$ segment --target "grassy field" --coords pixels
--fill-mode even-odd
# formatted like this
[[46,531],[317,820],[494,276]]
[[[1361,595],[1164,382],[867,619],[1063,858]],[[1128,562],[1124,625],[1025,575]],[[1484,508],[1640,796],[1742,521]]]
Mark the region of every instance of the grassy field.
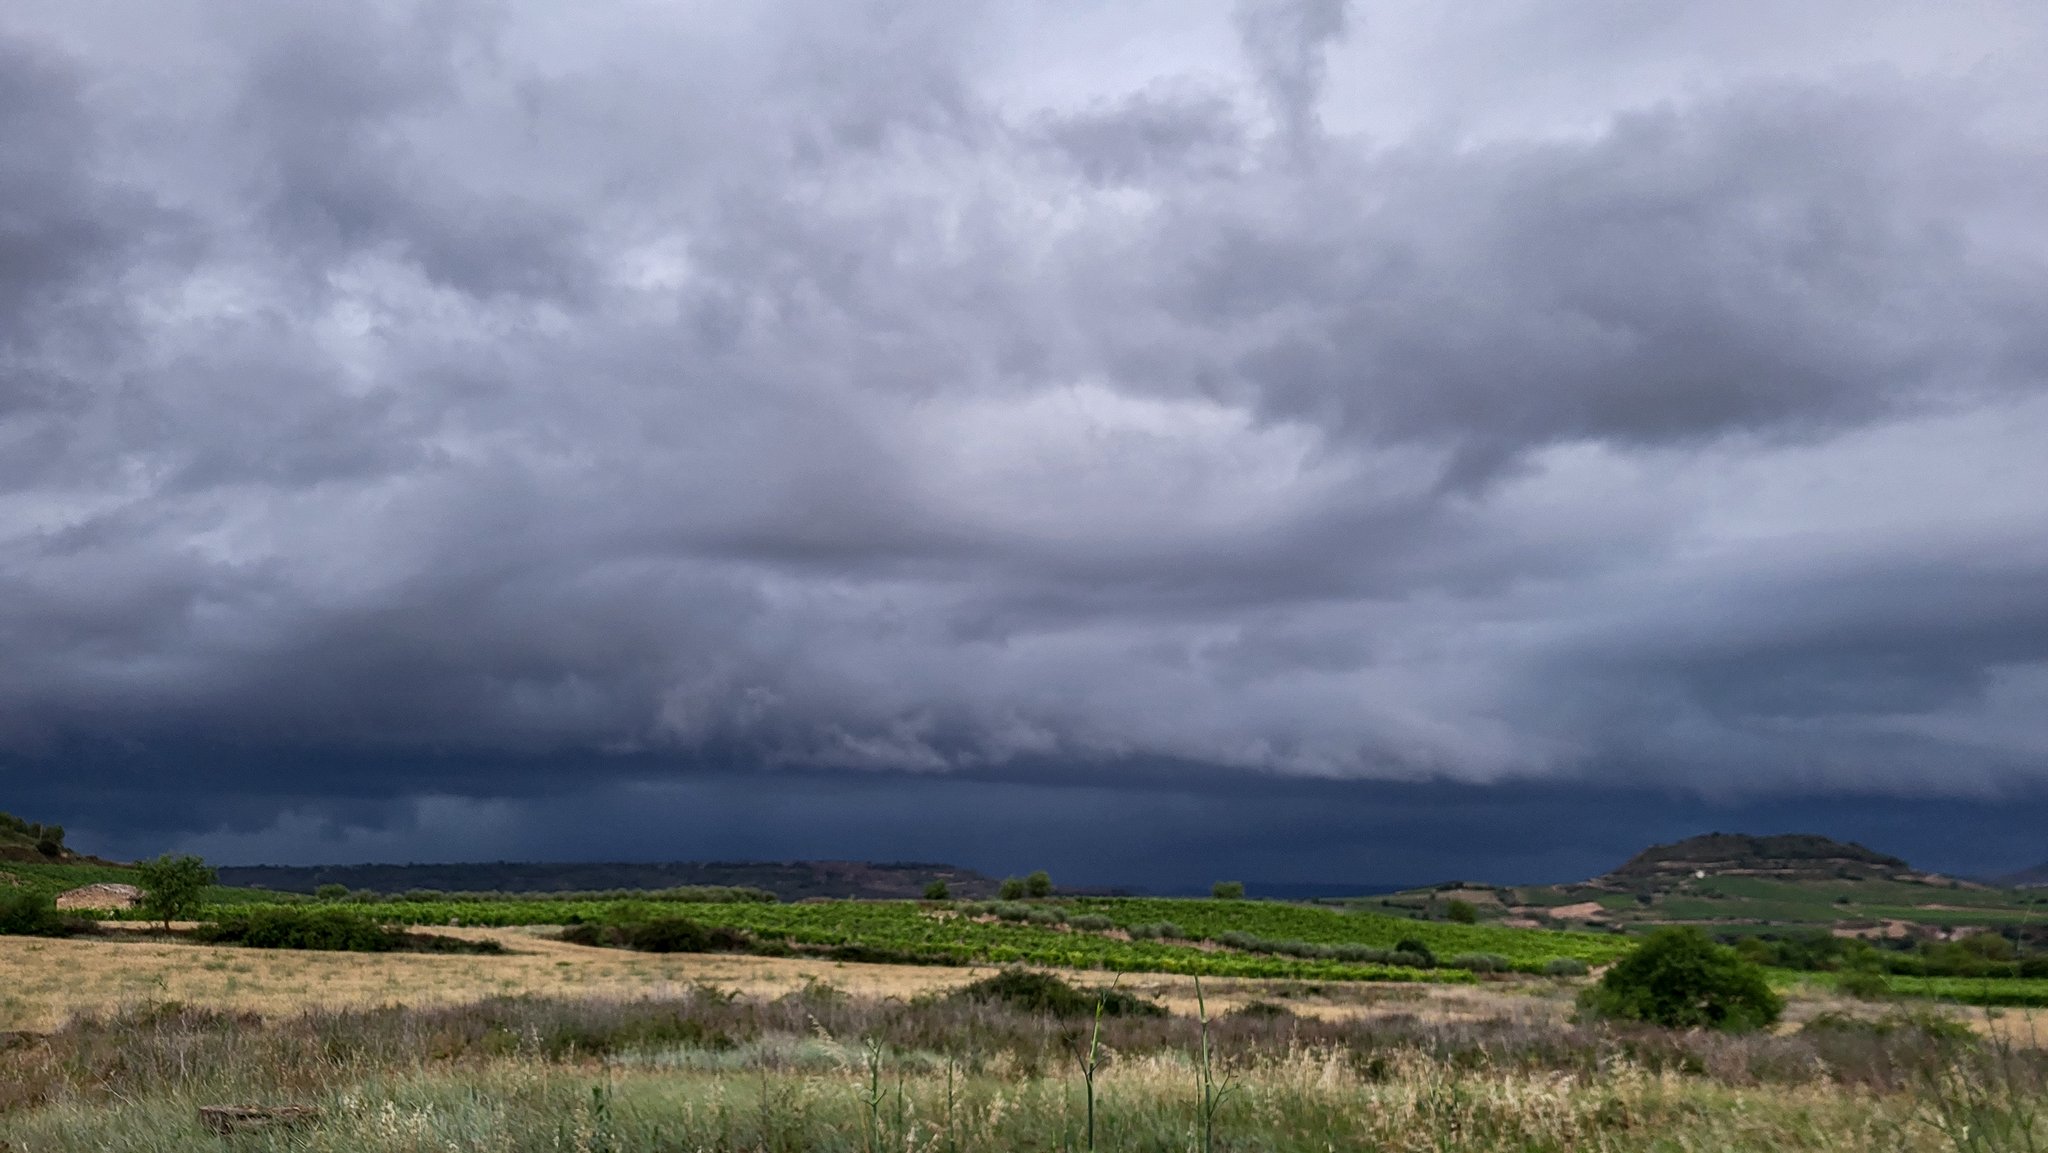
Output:
[[[1983,1050],[1904,1023],[1850,1028],[1824,1021],[1787,1035],[1738,1037],[1579,1026],[1536,1013],[1392,1014],[1324,1019],[1281,1013],[1221,1012],[1207,1030],[1189,1014],[1105,1021],[1090,1142],[1088,1092],[1078,1067],[1087,1025],[942,994],[891,1000],[812,984],[787,993],[691,987],[647,994],[502,997],[437,1005],[226,1013],[158,1003],[87,1016],[0,1048],[0,1146],[22,1152],[254,1149],[398,1151],[451,1150],[999,1151],[1084,1149],[1317,1151],[1820,1150],[1885,1153],[2025,1147],[2005,1141],[2023,1125],[2048,1125],[2048,1055]],[[320,1114],[298,1131],[222,1140],[197,1123],[202,1104],[311,1105]]]
[[[133,868],[117,865],[101,865],[77,862],[64,863],[0,861],[0,886],[53,896],[71,889],[94,883],[136,884],[137,875]],[[262,905],[301,902],[306,899],[297,895],[272,893],[256,890],[216,886],[208,890],[207,901],[216,906]]]

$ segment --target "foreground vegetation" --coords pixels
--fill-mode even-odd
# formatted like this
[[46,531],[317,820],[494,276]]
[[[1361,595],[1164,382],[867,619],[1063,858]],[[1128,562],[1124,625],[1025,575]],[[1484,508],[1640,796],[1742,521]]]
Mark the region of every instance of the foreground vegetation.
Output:
[[704,988],[651,999],[493,999],[445,1008],[312,1012],[267,1019],[163,1005],[77,1019],[48,1036],[17,1038],[0,1051],[0,1141],[18,1151],[222,1149],[221,1139],[198,1125],[197,1107],[222,1102],[312,1105],[320,1114],[300,1130],[238,1138],[235,1147],[307,1150],[1050,1150],[1087,1148],[1090,1099],[1082,1065],[1094,1054],[1094,1148],[1128,1150],[1254,1149],[1549,1150],[1914,1150],[2018,1148],[2026,1126],[2045,1126],[2043,1057],[1985,1048],[1953,1030],[1912,1020],[1827,1019],[1789,1037],[1412,1017],[1329,1022],[1266,1007],[1211,1019],[1130,1012],[1093,1021],[1084,1007],[1043,1008],[992,995],[943,994],[909,1002],[854,999],[819,985],[789,996],[758,1000]]

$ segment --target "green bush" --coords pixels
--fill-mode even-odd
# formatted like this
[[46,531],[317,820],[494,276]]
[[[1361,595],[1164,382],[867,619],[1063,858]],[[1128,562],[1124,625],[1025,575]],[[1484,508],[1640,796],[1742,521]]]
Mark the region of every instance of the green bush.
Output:
[[721,926],[707,926],[682,918],[661,918],[652,920],[614,924],[587,923],[568,926],[561,932],[560,939],[573,944],[624,948],[654,953],[752,952],[755,941],[739,930]]
[[1513,966],[1509,959],[1501,955],[1488,953],[1466,953],[1454,956],[1445,963],[1447,967],[1466,970],[1476,973],[1498,973],[1510,971]]
[[1548,976],[1559,977],[1584,976],[1588,971],[1588,965],[1581,959],[1569,957],[1556,957],[1546,962],[1543,967],[1543,973]]
[[1070,917],[1067,922],[1070,927],[1077,930],[1096,932],[1106,931],[1115,928],[1115,921],[1106,915],[1096,914],[1086,914]]
[[402,948],[406,943],[404,933],[388,928],[351,909],[330,907],[310,908],[262,908],[226,915],[195,930],[195,938],[206,943],[239,945],[256,948],[362,952],[384,952]]
[[1211,896],[1216,899],[1231,900],[1243,899],[1245,895],[1245,888],[1242,882],[1232,881],[1219,881],[1212,885]]
[[1095,1015],[1099,999],[1103,1016],[1166,1016],[1165,1007],[1120,989],[1079,989],[1052,975],[1013,967],[962,988],[953,995],[964,1000],[1003,1004],[1021,1011],[1061,1017],[1082,1017]]
[[90,922],[65,917],[56,910],[52,896],[31,891],[0,889],[0,935],[12,935],[58,937],[72,935],[90,928]]
[[924,899],[930,901],[944,901],[950,899],[950,888],[945,880],[934,880],[925,887],[923,894]]
[[1400,940],[1395,947],[1395,952],[1419,960],[1396,962],[1406,964],[1415,964],[1419,967],[1434,967],[1437,963],[1436,957],[1430,946],[1420,939],[1409,937]]
[[339,902],[347,900],[350,894],[346,885],[335,883],[329,883],[317,886],[313,894],[316,900],[324,902]]
[[1601,981],[1581,994],[1580,1005],[1589,1015],[1611,1019],[1639,1021],[1675,1028],[1710,1028],[1729,1031],[1758,1029],[1776,1022],[1783,1009],[1783,1001],[1767,984],[1762,969],[1727,947],[1717,944],[1695,927],[1667,927],[1652,933],[1639,947],[1608,969]]
[[1018,901],[1024,899],[1027,895],[1026,883],[1022,878],[1010,877],[1004,879],[1001,883],[998,896],[1005,901]]
[[1474,924],[1477,920],[1477,907],[1472,903],[1462,899],[1451,899],[1446,906],[1446,915],[1451,922],[1462,924]]
[[1052,895],[1054,887],[1046,871],[1040,870],[1028,875],[1024,880],[1025,897],[1029,898],[1042,899]]

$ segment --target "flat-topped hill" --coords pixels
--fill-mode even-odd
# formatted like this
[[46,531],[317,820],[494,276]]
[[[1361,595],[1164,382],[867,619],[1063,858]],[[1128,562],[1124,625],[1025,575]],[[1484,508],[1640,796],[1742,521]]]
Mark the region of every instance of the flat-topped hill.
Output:
[[1646,849],[1597,881],[1627,885],[1704,876],[1754,876],[1785,880],[1847,880],[1918,879],[1918,875],[1905,860],[1856,844],[1811,834],[1759,836],[1716,832]]

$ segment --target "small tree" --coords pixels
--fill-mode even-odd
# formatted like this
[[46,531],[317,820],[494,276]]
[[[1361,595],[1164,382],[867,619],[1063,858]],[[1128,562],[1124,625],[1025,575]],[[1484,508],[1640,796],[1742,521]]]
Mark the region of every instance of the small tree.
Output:
[[1000,899],[1007,901],[1015,901],[1023,899],[1027,894],[1025,881],[1021,878],[1011,877],[1002,881],[999,892]]
[[950,899],[950,891],[948,883],[942,879],[931,881],[925,888],[923,895],[925,900],[932,901],[944,901]]
[[1676,1028],[1705,1028],[1740,1031],[1765,1027],[1776,1021],[1783,1009],[1783,1000],[1769,988],[1762,969],[1694,927],[1666,927],[1651,934],[1642,945],[1611,967],[1597,984],[1582,993],[1580,1006],[1595,1016],[1640,1021]]
[[216,875],[199,857],[190,855],[167,855],[137,864],[138,886],[142,891],[141,907],[161,921],[168,932],[171,921],[185,918],[201,909],[207,889],[215,883]]
[[313,895],[316,900],[327,902],[338,902],[347,900],[349,896],[349,891],[346,885],[337,883],[328,883],[317,886]]
[[1054,888],[1047,872],[1043,870],[1038,870],[1028,875],[1024,880],[1025,896],[1032,898],[1044,898],[1052,895]]
[[1232,900],[1243,899],[1245,895],[1245,887],[1243,883],[1238,881],[1217,881],[1212,886],[1211,894],[1214,899]]
[[1455,923],[1466,924],[1474,924],[1477,919],[1477,907],[1472,903],[1462,899],[1451,899],[1446,905],[1446,914],[1449,920]]

